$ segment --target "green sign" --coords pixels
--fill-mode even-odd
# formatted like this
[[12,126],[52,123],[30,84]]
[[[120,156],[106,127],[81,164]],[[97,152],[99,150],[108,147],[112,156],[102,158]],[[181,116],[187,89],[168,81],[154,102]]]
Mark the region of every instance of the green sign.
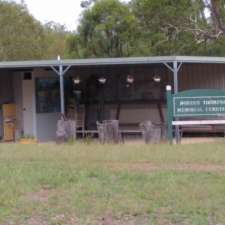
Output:
[[172,95],[173,101],[173,117],[185,117],[192,116],[190,117],[200,116],[204,117],[205,116],[225,116],[225,91],[219,90],[215,90],[211,89],[213,90],[192,90],[180,92],[176,94]]
[[225,96],[211,97],[213,96],[206,96],[202,97],[174,97],[173,102],[174,108],[174,117],[185,117],[192,116],[190,117],[197,116],[218,116],[225,115]]
[[181,92],[174,94],[171,93],[171,89],[167,89],[167,101],[168,133],[168,138],[171,143],[173,137],[172,126],[172,121],[178,119],[186,117],[194,117],[199,118],[213,116],[217,117],[218,116],[225,116],[225,91],[221,90],[205,89],[190,90]]

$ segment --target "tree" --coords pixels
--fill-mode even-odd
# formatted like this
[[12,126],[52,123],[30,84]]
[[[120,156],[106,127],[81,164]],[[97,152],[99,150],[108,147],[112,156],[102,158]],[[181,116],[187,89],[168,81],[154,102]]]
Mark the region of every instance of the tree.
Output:
[[[210,29],[210,22],[206,12],[206,0],[131,0],[131,4],[122,3],[117,0],[88,0],[81,3],[85,9],[82,15],[78,30],[75,34],[68,36],[66,43],[67,45],[67,52],[70,57],[102,57],[131,56],[158,55],[169,55],[188,54],[192,55],[203,54],[213,54],[213,50],[214,42],[209,42],[206,37],[206,30]],[[216,52],[218,52],[220,44],[217,43]]]
[[218,40],[221,36],[225,36],[225,0],[197,0],[195,1],[199,3],[198,4],[202,5],[202,20],[205,23],[201,24],[195,22],[195,28],[197,28],[192,30],[201,38],[207,40]]
[[65,54],[66,40],[67,35],[69,35],[69,32],[67,31],[65,26],[54,22],[53,21],[46,23],[44,26],[45,36],[46,50],[44,54],[44,58],[55,58],[59,55],[64,58],[65,58]]
[[0,33],[0,60],[18,60],[29,59],[40,58],[44,55],[45,49],[45,43],[44,41],[45,37],[44,30],[40,23],[31,16],[28,11],[25,5],[22,5],[11,2],[0,1],[0,28],[1,26]]
[[137,25],[137,21],[135,17],[130,10],[127,4],[123,3],[118,0],[97,0],[93,6],[86,8],[83,13],[80,22],[77,33],[72,36],[68,37],[67,42],[67,48],[69,56],[84,57],[115,57],[128,56],[133,55],[133,53],[138,35]]
[[0,24],[1,28],[0,33],[0,60],[18,60],[39,59],[43,59],[56,58],[58,54],[64,57],[65,53],[65,43],[66,37],[69,32],[67,32],[65,26],[53,22],[49,22],[43,25],[30,14],[24,2],[22,0],[20,5],[14,2],[0,1]]
[[193,54],[197,53],[200,47],[196,40],[194,35],[191,31],[190,21],[192,18],[196,18],[196,14],[198,14],[200,10],[200,6],[194,1],[186,0],[181,1],[179,0],[132,0],[131,3],[132,10],[139,21],[139,25],[142,32],[141,38],[140,42],[143,43],[143,50],[139,49],[143,52],[145,51],[145,55],[160,55],[183,54]]

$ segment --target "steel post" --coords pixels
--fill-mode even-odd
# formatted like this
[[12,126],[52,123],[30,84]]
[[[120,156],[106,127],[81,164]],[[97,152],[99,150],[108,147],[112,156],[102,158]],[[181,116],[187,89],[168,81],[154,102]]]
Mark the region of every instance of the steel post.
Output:
[[[180,66],[180,64],[178,68],[178,63],[179,62],[175,61],[173,63],[173,69],[174,85],[174,92],[175,94],[178,93],[179,89],[178,84],[178,73]],[[175,126],[175,133],[176,143],[180,143],[180,131],[179,126]]]
[[64,115],[65,115],[65,108],[64,93],[64,77],[63,66],[61,63],[59,66],[59,71],[60,87],[60,100],[61,114]]
[[174,63],[173,61],[173,68],[174,82],[174,93],[176,94],[178,91],[178,64],[176,60]]
[[167,86],[166,87],[167,104],[167,135],[169,143],[172,144],[173,142],[173,129],[172,125],[173,117],[173,107],[172,96],[171,89],[172,89],[170,85],[169,85]]

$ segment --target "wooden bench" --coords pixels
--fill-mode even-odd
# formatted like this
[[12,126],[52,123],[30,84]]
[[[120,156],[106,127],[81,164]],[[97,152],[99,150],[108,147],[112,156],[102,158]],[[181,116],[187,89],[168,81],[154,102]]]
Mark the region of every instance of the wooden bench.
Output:
[[178,126],[182,128],[180,129],[182,134],[185,132],[188,133],[212,133],[216,134],[217,133],[221,133],[225,134],[225,120],[190,120],[192,121],[187,120],[185,121],[173,121],[172,124],[174,126]]

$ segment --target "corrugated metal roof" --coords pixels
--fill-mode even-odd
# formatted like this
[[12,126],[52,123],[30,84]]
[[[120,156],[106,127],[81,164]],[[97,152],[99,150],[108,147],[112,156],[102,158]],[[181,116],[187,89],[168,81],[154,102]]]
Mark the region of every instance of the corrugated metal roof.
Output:
[[215,57],[199,56],[176,56],[175,59],[175,61],[187,63],[210,63],[208,64],[213,63],[213,64],[220,63],[225,63],[225,57]]
[[[148,64],[155,63],[172,62],[174,59],[174,57],[131,57],[129,58],[100,58],[80,59],[72,59],[62,60],[60,61],[63,65],[68,66],[68,65],[75,66],[82,66],[113,65],[120,65],[141,64]],[[32,61],[12,61],[0,62],[0,68],[27,68],[44,67],[55,66],[59,65],[59,61],[57,60],[36,60]]]
[[[118,58],[101,58],[79,59],[73,59],[61,60],[60,62],[65,66],[85,66],[118,65],[125,65],[146,64],[167,63],[171,63],[175,61],[187,63],[225,63],[225,57],[211,57],[189,56],[158,56],[156,57],[140,57]],[[57,60],[35,60],[33,61],[12,61],[0,62],[0,68],[35,68],[55,66],[59,65],[59,61]]]

